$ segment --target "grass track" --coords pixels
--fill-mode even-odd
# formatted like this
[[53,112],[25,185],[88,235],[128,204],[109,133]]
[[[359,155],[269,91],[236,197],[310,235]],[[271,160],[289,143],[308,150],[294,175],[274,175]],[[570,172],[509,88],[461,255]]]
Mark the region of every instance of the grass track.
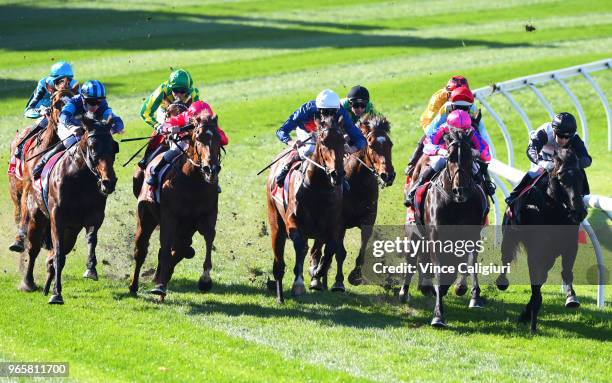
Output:
[[[188,68],[217,112],[231,142],[221,177],[223,189],[213,272],[215,286],[209,295],[195,293],[203,256],[179,264],[166,305],[161,306],[144,293],[137,299],[127,298],[126,274],[131,272],[134,221],[130,179],[132,168],[119,168],[119,189],[110,199],[98,246],[100,282],[80,280],[86,258],[82,239],[66,265],[65,307],[48,307],[40,293],[24,294],[14,290],[19,280],[16,256],[0,249],[0,289],[3,302],[0,312],[0,360],[69,360],[72,379],[82,381],[211,380],[215,381],[326,380],[422,381],[447,380],[526,381],[609,381],[612,329],[609,303],[603,311],[595,309],[595,287],[580,286],[578,292],[584,305],[578,312],[564,310],[557,286],[546,287],[540,334],[534,337],[513,322],[528,297],[526,288],[517,285],[503,294],[487,286],[488,307],[481,312],[467,311],[465,298],[448,298],[449,331],[439,332],[429,328],[430,302],[416,293],[410,306],[400,306],[385,290],[375,287],[350,288],[346,295],[310,294],[279,307],[263,288],[272,260],[268,236],[260,235],[265,222],[264,179],[253,174],[281,148],[272,133],[299,104],[327,86],[341,93],[359,82],[369,87],[374,103],[391,119],[396,171],[401,172],[419,134],[416,125],[421,111],[432,92],[442,86],[453,72],[466,74],[473,88],[520,76],[611,57],[612,8],[607,1],[475,1],[460,3],[442,0],[429,2],[310,1],[306,7],[279,1],[181,2],[181,6],[152,1],[95,3],[83,2],[22,2],[0,5],[0,161],[8,162],[8,143],[15,130],[28,123],[21,115],[23,106],[36,81],[45,74],[53,60],[70,60],[80,81],[94,77],[108,84],[109,103],[127,124],[127,137],[138,137],[149,132],[137,115],[143,98],[168,75],[171,66]],[[612,156],[606,149],[605,114],[594,94],[581,78],[567,81],[580,97],[589,119],[591,150],[595,162],[588,172],[593,193],[612,195],[608,166]],[[515,140],[517,167],[527,167],[522,148],[526,128],[504,100],[496,97],[491,102],[500,111]],[[382,192],[378,223],[402,224],[401,184]],[[12,238],[12,206],[5,186],[0,193],[1,245],[4,250]],[[514,96],[524,105],[535,127],[547,118],[531,94],[520,91]],[[542,88],[557,110],[573,108],[560,89],[549,85]],[[484,118],[501,158],[505,158],[504,146],[490,116]],[[609,72],[593,74],[611,100],[612,76]],[[349,268],[352,264],[358,238],[353,234],[348,237]],[[118,162],[123,162],[139,145],[123,145]],[[609,251],[612,237],[604,224],[603,244]],[[288,288],[294,256],[288,250]],[[539,28],[533,33],[523,32],[527,21]],[[41,282],[43,262],[39,259],[36,281]],[[601,214],[592,213],[592,221],[606,223]],[[153,257],[149,257],[143,270],[151,269]],[[6,174],[1,172],[0,183],[6,185]]]

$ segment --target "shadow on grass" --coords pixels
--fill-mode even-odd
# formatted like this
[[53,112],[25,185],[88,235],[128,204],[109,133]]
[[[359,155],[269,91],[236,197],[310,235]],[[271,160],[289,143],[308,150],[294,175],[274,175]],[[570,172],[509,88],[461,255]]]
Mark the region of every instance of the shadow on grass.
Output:
[[[308,292],[304,295],[296,298],[291,297],[286,287],[286,304],[276,305],[274,295],[268,292],[263,285],[231,284],[215,283],[211,291],[201,296],[229,295],[258,296],[268,299],[269,303],[218,302],[215,298],[196,303],[184,295],[198,292],[195,279],[177,278],[170,283],[169,298],[163,305],[187,307],[187,314],[192,316],[220,314],[232,317],[247,316],[262,318],[300,318],[319,322],[323,325],[362,328],[406,327],[411,328],[428,326],[432,316],[433,298],[424,296],[413,290],[410,303],[406,306],[399,303],[395,294],[358,293]],[[527,338],[533,337],[527,326],[519,325],[516,320],[524,307],[523,303],[511,303],[502,301],[503,294],[490,289],[483,291],[487,306],[482,309],[468,309],[469,295],[460,298],[452,295],[445,297],[445,316],[449,326],[447,331],[462,334],[485,334],[515,336]],[[583,306],[577,310],[565,309],[558,294],[544,292],[544,303],[539,318],[539,336],[559,336],[551,334],[550,330],[558,330],[570,336],[601,341],[612,339],[612,329],[604,324],[610,321],[609,313],[585,307],[585,304],[594,305],[596,300],[582,296]],[[141,295],[146,301],[159,304],[159,298],[151,295]],[[123,299],[131,296],[126,291],[115,295],[115,299]],[[579,319],[570,318],[578,313]],[[525,304],[529,298],[525,293]]]
[[[351,47],[390,47],[457,48],[465,46],[484,46],[493,48],[526,46],[530,43],[505,43],[475,39],[425,38],[410,36],[399,36],[384,32],[385,28],[367,25],[293,20],[279,20],[256,17],[228,16],[217,16],[202,14],[175,13],[159,11],[122,11],[106,9],[33,7],[18,5],[0,6],[1,33],[5,36],[0,40],[0,48],[12,51],[25,51],[113,49],[130,50],[239,48],[257,48],[290,49],[328,47],[346,48]],[[377,36],[362,33],[373,29],[381,31]],[[327,28],[327,30],[318,30],[313,28]]]

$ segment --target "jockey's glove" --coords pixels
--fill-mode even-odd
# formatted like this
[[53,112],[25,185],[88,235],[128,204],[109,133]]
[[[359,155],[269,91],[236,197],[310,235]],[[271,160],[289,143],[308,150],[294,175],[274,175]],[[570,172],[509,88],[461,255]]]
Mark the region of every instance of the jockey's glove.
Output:
[[537,165],[541,168],[549,172],[553,170],[554,166],[554,164],[552,161],[540,160]]
[[163,134],[163,124],[159,123],[156,123],[154,126],[154,130],[159,134]]
[[80,136],[83,135],[84,131],[84,130],[81,126],[73,125],[69,125],[68,124],[67,129],[72,132],[72,134],[76,136]]

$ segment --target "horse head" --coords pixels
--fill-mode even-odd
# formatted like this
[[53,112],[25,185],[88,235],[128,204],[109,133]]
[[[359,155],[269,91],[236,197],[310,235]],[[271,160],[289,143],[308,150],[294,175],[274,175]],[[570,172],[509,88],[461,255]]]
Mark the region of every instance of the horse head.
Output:
[[467,131],[459,129],[451,128],[448,134],[444,136],[448,151],[446,165],[446,169],[454,202],[459,203],[466,202],[470,196],[473,190],[472,168],[473,156],[471,148],[471,136],[474,131]]
[[576,224],[580,223],[587,215],[587,210],[584,204],[583,199],[585,180],[585,173],[579,166],[578,159],[572,147],[566,147],[558,150],[554,157],[554,167],[549,178],[548,194],[553,200],[558,202],[567,210],[570,220]]
[[98,180],[98,185],[100,192],[104,195],[110,195],[115,189],[117,178],[113,167],[116,155],[119,151],[119,145],[112,137],[110,129],[110,124],[97,121],[84,115],[82,119],[82,123],[86,133],[81,143],[81,147],[84,153],[86,165]]
[[321,115],[315,119],[316,131],[316,145],[312,160],[323,168],[323,169],[329,177],[330,184],[333,187],[341,184],[345,174],[343,164],[343,159],[345,151],[345,139],[340,127],[342,120],[338,120],[336,116],[327,116]]
[[214,184],[218,183],[218,175],[221,170],[220,160],[221,138],[218,127],[218,115],[210,115],[207,111],[203,111],[194,115],[189,119],[193,129],[191,138],[193,143],[188,154],[190,161],[198,167],[204,178],[207,183]]
[[395,172],[392,163],[392,151],[393,143],[389,136],[390,128],[390,124],[385,117],[371,115],[367,114],[359,120],[359,127],[367,141],[367,145],[364,151],[365,163],[372,168],[379,181],[380,187],[392,186],[395,176]]
[[49,119],[52,123],[53,122],[56,126],[59,121],[59,117],[61,113],[62,108],[66,105],[73,96],[74,95],[70,89],[60,89],[53,93],[51,100],[51,106],[50,110]]

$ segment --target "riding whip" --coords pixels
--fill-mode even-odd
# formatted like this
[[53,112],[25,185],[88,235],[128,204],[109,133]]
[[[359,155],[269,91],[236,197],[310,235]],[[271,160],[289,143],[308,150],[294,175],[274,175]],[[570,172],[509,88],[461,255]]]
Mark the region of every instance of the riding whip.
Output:
[[[256,175],[259,175],[272,166],[291,152],[293,150],[290,150],[288,151],[276,159],[258,172]],[[306,143],[307,142],[313,138],[313,136],[310,136],[309,138],[302,142],[302,144]]]

